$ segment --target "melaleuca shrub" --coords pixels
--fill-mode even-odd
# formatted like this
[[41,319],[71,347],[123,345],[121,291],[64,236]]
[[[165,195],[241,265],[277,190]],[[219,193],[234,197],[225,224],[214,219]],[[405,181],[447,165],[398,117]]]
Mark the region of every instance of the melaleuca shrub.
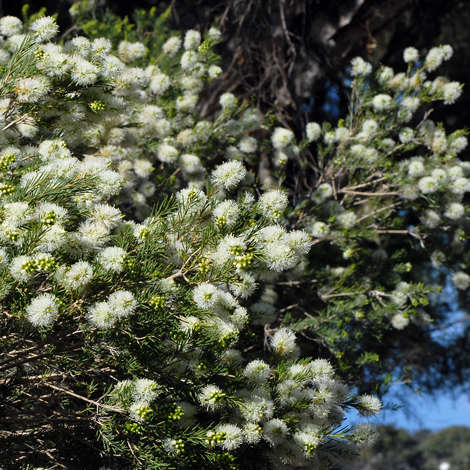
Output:
[[[211,33],[204,47],[195,31],[185,35],[180,78],[161,77],[154,67],[146,71],[124,64],[143,53],[141,46],[122,45],[115,56],[108,40],[77,37],[62,45],[49,42],[59,30],[50,16],[33,21],[26,33],[18,19],[0,18],[4,67],[0,91],[3,130],[0,140],[0,244],[2,321],[2,422],[5,426],[3,468],[50,468],[54,466],[129,468],[287,468],[330,467],[353,458],[359,448],[374,441],[375,431],[371,425],[343,426],[345,408],[354,407],[366,418],[378,413],[382,404],[376,397],[351,395],[347,385],[336,379],[328,360],[300,358],[295,332],[288,328],[275,328],[278,312],[271,304],[254,298],[259,285],[295,267],[312,246],[311,236],[300,230],[288,230],[281,217],[288,204],[288,196],[279,188],[256,193],[241,157],[256,152],[257,142],[247,133],[260,125],[256,111],[239,109],[235,98],[227,93],[221,96],[222,112],[213,124],[196,120],[196,88],[186,82],[206,76],[205,51],[217,35]],[[169,180],[168,193],[178,184],[181,188],[152,210],[148,207],[158,185]],[[228,161],[213,168],[212,158],[225,149]],[[275,130],[281,144],[293,142],[291,134]],[[165,107],[157,107],[159,93],[169,92]],[[172,55],[179,43],[173,39],[163,50]],[[185,178],[170,180],[180,168]],[[136,218],[125,217],[122,211],[136,212]]]
[[406,372],[417,336],[440,347],[430,335],[433,321],[443,321],[439,314],[435,319],[423,309],[429,302],[429,294],[439,291],[446,276],[464,296],[470,283],[467,271],[468,260],[465,249],[469,231],[468,212],[465,196],[470,190],[469,163],[458,158],[468,145],[465,129],[448,134],[442,124],[432,121],[432,103],[453,104],[462,93],[462,85],[434,74],[440,65],[453,55],[449,45],[432,48],[423,59],[415,48],[404,50],[405,71],[397,73],[384,65],[376,71],[360,57],[352,61],[350,72],[352,78],[350,114],[334,127],[328,123],[307,123],[303,139],[297,139],[291,130],[277,127],[272,134],[272,167],[291,187],[290,196],[298,203],[285,214],[291,226],[303,229],[313,237],[313,246],[305,260],[288,274],[283,286],[275,283],[267,287],[267,298],[276,299],[278,306],[290,310],[283,322],[309,339],[301,344],[305,351],[334,355],[344,374],[362,373],[361,389],[369,389],[382,382],[384,372],[420,379],[419,375]]

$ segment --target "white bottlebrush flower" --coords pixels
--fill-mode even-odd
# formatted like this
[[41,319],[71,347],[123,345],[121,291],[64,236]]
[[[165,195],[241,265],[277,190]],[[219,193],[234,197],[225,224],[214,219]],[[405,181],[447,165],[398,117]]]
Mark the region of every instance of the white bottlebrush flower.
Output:
[[442,45],[441,48],[444,60],[446,61],[450,59],[453,55],[453,48],[449,45]]
[[461,218],[464,214],[465,210],[463,205],[459,203],[454,202],[447,204],[447,205],[445,209],[444,215],[448,218],[452,220],[457,220]]
[[49,223],[53,222],[61,224],[65,223],[68,219],[68,213],[66,209],[56,204],[47,202],[42,202],[44,203],[40,203],[35,212],[38,219],[44,222],[45,220]]
[[433,228],[437,228],[440,224],[441,223],[441,219],[440,215],[436,212],[430,209],[427,209],[424,214],[420,219],[423,224],[427,227],[433,229]]
[[380,143],[380,148],[381,148],[386,151],[389,152],[394,148],[396,144],[394,140],[389,138],[384,138]]
[[354,227],[357,221],[357,217],[355,213],[351,211],[346,211],[336,216],[336,219],[341,226],[348,229]]
[[39,247],[40,250],[46,252],[52,252],[58,249],[63,246],[66,242],[66,232],[64,228],[59,224],[54,224],[46,229],[41,239]]
[[176,193],[176,198],[179,204],[185,208],[184,210],[194,214],[203,210],[207,202],[207,198],[204,192],[200,190],[193,188],[186,188]]
[[189,154],[185,154],[180,157],[180,162],[183,170],[186,174],[191,175],[199,174],[204,173],[205,170],[200,160],[197,156]]
[[213,261],[217,264],[221,265],[234,260],[236,256],[241,256],[246,249],[246,244],[244,238],[240,237],[236,237],[230,234],[228,234],[220,241],[215,251],[212,256]]
[[208,69],[208,76],[213,79],[220,77],[222,74],[222,70],[219,66],[215,65],[211,65]]
[[256,444],[261,440],[263,431],[259,424],[255,423],[246,423],[244,427],[243,428],[244,439],[247,444]]
[[231,424],[224,424],[218,426],[216,430],[224,435],[223,441],[220,445],[224,450],[229,451],[233,450],[237,448],[242,445],[244,440],[242,430],[238,426]]
[[118,49],[118,53],[121,59],[125,62],[133,61],[137,59],[141,58],[145,56],[147,51],[145,45],[139,42],[132,43],[124,40],[119,43]]
[[177,149],[171,145],[167,144],[163,144],[159,146],[158,153],[157,155],[159,160],[165,163],[173,163],[177,160],[179,153]]
[[19,102],[30,103],[35,103],[42,100],[47,94],[50,90],[51,86],[49,80],[45,77],[39,76],[32,77],[20,78],[17,82],[15,90],[17,94],[17,98]]
[[414,137],[414,131],[410,128],[406,127],[402,129],[399,134],[399,140],[403,143],[407,143],[412,141]]
[[450,149],[456,154],[457,154],[464,150],[468,145],[468,139],[463,136],[455,138],[450,145]]
[[198,62],[198,57],[196,52],[191,50],[189,50],[184,52],[181,58],[180,65],[181,63],[181,68],[185,71],[189,71],[193,70]]
[[125,290],[119,290],[109,295],[107,302],[114,314],[118,318],[123,318],[131,315],[135,312],[138,305],[137,301],[133,293]]
[[311,425],[306,426],[306,430],[302,429],[303,427],[295,432],[293,439],[295,443],[302,451],[303,456],[307,459],[311,458],[315,454],[315,450],[321,442],[322,435],[321,434],[321,427],[313,425],[309,424]]
[[111,196],[117,195],[122,188],[123,182],[123,178],[118,172],[110,170],[103,170],[98,173],[99,182],[96,188],[97,193],[101,195],[101,197],[105,198]]
[[361,448],[370,446],[377,440],[378,434],[376,428],[372,425],[368,423],[360,423],[355,425],[352,433],[349,437],[349,441],[355,444],[357,448]]
[[419,160],[412,160],[408,165],[408,174],[411,176],[421,176],[424,172],[424,167],[423,163]]
[[297,255],[301,255],[305,254],[309,252],[312,245],[312,240],[308,233],[302,231],[296,230],[286,233],[283,239],[286,243]]
[[419,52],[416,48],[412,47],[409,47],[404,50],[403,54],[403,58],[406,63],[412,62],[415,63],[419,60]]
[[268,364],[262,360],[256,359],[247,364],[243,372],[243,374],[249,382],[261,385],[267,382],[271,374],[271,370]]
[[215,27],[212,27],[208,30],[207,37],[214,41],[219,41],[222,35],[220,31],[220,30]]
[[123,271],[124,267],[124,263],[126,255],[126,251],[119,247],[110,246],[106,248],[99,254],[97,258],[100,263],[106,271],[112,271],[118,273]]
[[33,300],[26,308],[27,318],[33,325],[39,327],[52,325],[58,316],[57,297],[49,293],[44,293],[33,299]]
[[122,220],[123,216],[120,210],[107,204],[96,204],[92,213],[92,216],[95,222],[102,224],[106,229],[110,230],[116,227],[119,223]]
[[29,207],[28,203],[22,202],[18,202],[14,203],[8,203],[3,206],[4,211],[3,215],[7,223],[13,226],[21,225],[26,223],[30,220],[32,215]]
[[397,313],[392,317],[391,321],[391,325],[396,329],[401,330],[408,326],[410,321],[408,317],[406,317],[401,313]]
[[398,73],[387,82],[387,86],[393,90],[396,91],[403,91],[409,87],[409,79],[406,75],[405,73]]
[[224,399],[225,395],[220,388],[214,385],[207,385],[201,389],[198,397],[199,403],[209,411],[216,411],[224,406]]
[[445,254],[440,251],[434,251],[431,255],[430,259],[431,259],[432,266],[436,269],[440,269],[442,267],[446,260],[446,258]]
[[195,416],[197,411],[197,407],[187,402],[178,402],[177,404],[184,414],[174,423],[179,427],[186,428],[192,426],[194,426],[195,422]]
[[238,148],[244,153],[246,154],[253,153],[257,150],[257,141],[254,137],[244,136],[240,141],[238,144]]
[[105,38],[95,38],[91,43],[90,51],[92,56],[96,59],[101,60],[99,61],[105,60],[108,55],[112,49],[112,44],[110,40]]
[[166,92],[170,88],[171,84],[170,77],[163,73],[157,73],[151,77],[149,84],[149,88],[155,95],[160,95]]
[[360,408],[360,412],[362,416],[366,417],[370,417],[380,413],[382,406],[381,400],[376,397],[371,395],[363,395],[359,396],[357,401]]
[[264,437],[268,442],[272,446],[281,445],[285,441],[289,434],[289,429],[284,421],[280,419],[275,418],[270,420],[263,424]]
[[451,82],[443,85],[442,90],[443,97],[444,101],[444,104],[451,104],[455,103],[462,93],[462,85],[458,82]]
[[360,57],[356,57],[352,59],[351,63],[352,67],[351,74],[354,76],[365,76],[369,75],[372,71],[372,65],[369,63],[365,61]]
[[194,76],[185,76],[181,78],[180,82],[181,86],[185,93],[198,93],[203,90],[204,85],[203,81],[200,79]]
[[149,415],[152,411],[148,403],[144,402],[133,402],[129,408],[129,414],[131,419],[137,422],[143,422]]
[[333,195],[333,190],[332,186],[328,183],[323,183],[321,184],[320,184],[316,191],[312,193],[311,200],[317,203],[320,203],[329,198]]
[[212,309],[216,306],[220,299],[220,292],[218,288],[213,285],[209,283],[202,283],[195,287],[193,291],[193,299],[196,304],[202,309]]
[[258,423],[262,420],[264,420],[272,418],[274,410],[274,403],[268,398],[261,396],[257,396],[255,395],[245,399],[240,406],[240,410],[245,420],[251,422]]
[[90,249],[96,249],[104,245],[109,239],[109,229],[104,225],[100,223],[91,220],[87,220],[79,226],[78,233],[81,237],[82,246],[83,245]]
[[378,127],[378,125],[376,121],[372,119],[368,119],[363,122],[363,123],[361,128],[363,133],[367,135],[370,135],[377,131]]
[[322,222],[315,222],[310,229],[310,232],[314,238],[324,238],[329,232],[329,230],[328,225]]
[[225,124],[225,128],[228,134],[233,136],[237,136],[241,134],[243,132],[244,128],[243,123],[237,120],[230,120]]
[[86,286],[92,280],[93,274],[93,269],[91,265],[87,262],[83,261],[79,261],[71,266],[69,270],[65,273],[60,282],[67,290],[80,290]]
[[20,19],[16,17],[12,16],[5,16],[0,19],[0,34],[7,37],[13,36],[21,33],[22,29],[22,23]]
[[437,180],[435,178],[431,177],[422,177],[418,182],[418,188],[422,194],[429,194],[434,192],[438,189],[439,185]]
[[73,59],[71,70],[71,78],[77,85],[82,86],[89,86],[93,84],[97,81],[99,71],[98,67],[85,59],[78,56]]
[[452,277],[452,281],[456,288],[460,290],[467,290],[470,285],[470,276],[467,274],[461,271],[458,272],[453,274]]
[[182,43],[181,39],[175,36],[170,38],[163,44],[162,48],[162,52],[170,57],[173,57],[178,52],[181,47]]
[[333,145],[337,140],[336,137],[336,133],[333,131],[328,131],[330,132],[326,132],[323,137],[323,140],[327,146]]
[[199,46],[201,42],[201,35],[198,31],[194,30],[188,30],[185,35],[184,42],[184,49],[187,50],[196,50]]
[[0,269],[2,269],[7,265],[9,261],[9,257],[8,254],[5,249],[1,248],[0,249]]
[[110,328],[114,326],[118,319],[114,312],[111,308],[107,302],[99,302],[88,308],[88,313],[87,318],[92,324],[98,328],[103,329]]
[[372,105],[374,109],[374,111],[379,112],[389,110],[392,106],[392,99],[389,95],[385,94],[379,94],[374,97],[372,101]]
[[230,228],[234,226],[238,219],[240,212],[239,206],[235,201],[231,200],[225,200],[217,205],[212,214],[216,224],[221,227]]
[[418,97],[412,97],[410,96],[405,98],[401,101],[400,106],[408,110],[413,113],[419,108],[420,102]]
[[460,178],[464,177],[464,173],[462,167],[458,165],[454,165],[456,166],[453,166],[447,170],[447,173],[450,179],[455,181],[456,180]]
[[39,37],[39,41],[44,42],[48,41],[57,35],[59,28],[54,18],[50,16],[46,16],[38,19],[33,22],[30,26],[30,30],[36,33]]
[[307,364],[306,369],[306,375],[312,382],[312,383],[317,385],[322,383],[327,382],[332,380],[334,375],[334,369],[328,361],[324,359],[317,359]]
[[[55,166],[58,164],[57,160],[68,160],[71,156],[71,152],[67,147],[65,142],[59,139],[52,140],[44,140],[38,147],[38,153],[41,159],[46,162],[53,162]],[[71,160],[69,163],[72,164]]]
[[306,126],[306,136],[308,141],[311,142],[318,140],[321,135],[321,128],[319,124],[315,122],[311,122],[313,123],[308,123]]
[[14,279],[21,282],[25,282],[31,279],[35,271],[33,261],[31,257],[25,256],[20,256],[12,259],[9,269],[11,274]]
[[225,188],[226,189],[231,189],[237,186],[243,179],[247,173],[246,169],[242,163],[236,160],[232,160],[223,164],[219,166],[212,172],[211,179],[212,183],[216,186]]
[[133,163],[133,167],[134,171],[139,177],[144,178],[148,178],[150,174],[154,169],[152,164],[149,160],[145,159],[136,159]]
[[295,136],[293,132],[287,129],[276,127],[272,135],[271,140],[272,144],[275,149],[281,149],[290,145],[293,141]]
[[279,272],[292,268],[298,263],[299,257],[292,248],[283,241],[278,242],[268,243],[263,247],[263,254],[268,268],[274,271]]
[[381,84],[387,84],[394,76],[394,72],[392,68],[387,66],[382,66],[379,74],[378,79]]
[[[235,309],[234,313],[230,317],[230,321],[234,326],[240,330],[244,329],[249,322],[249,318],[247,309],[240,306]],[[234,295],[238,294],[240,297],[245,298],[249,296],[252,292],[245,296],[244,291],[238,292],[230,286]]]
[[282,190],[276,189],[267,192],[261,195],[258,202],[259,207],[262,212],[263,216],[269,219],[278,219],[282,214],[287,206],[288,200],[287,196]]
[[270,341],[270,344],[276,354],[283,356],[290,356],[295,353],[297,349],[295,333],[291,330],[286,328],[280,328],[273,336]]
[[469,191],[470,187],[470,181],[466,178],[462,177],[454,180],[452,183],[451,189],[452,193],[457,194],[464,194],[464,193]]
[[227,92],[223,94],[219,97],[219,102],[223,109],[231,110],[235,107],[238,101],[237,98],[231,93]]
[[184,113],[190,113],[194,111],[198,98],[198,94],[185,94],[185,95],[178,97],[176,101],[176,107],[179,112]]
[[442,48],[434,47],[435,48],[431,48],[427,55],[425,59],[425,67],[426,67],[428,71],[433,71],[437,69],[442,63],[444,59],[444,54],[442,50]]
[[148,379],[139,379],[134,382],[132,397],[135,401],[144,403],[151,403],[162,391],[156,382],[152,380]]

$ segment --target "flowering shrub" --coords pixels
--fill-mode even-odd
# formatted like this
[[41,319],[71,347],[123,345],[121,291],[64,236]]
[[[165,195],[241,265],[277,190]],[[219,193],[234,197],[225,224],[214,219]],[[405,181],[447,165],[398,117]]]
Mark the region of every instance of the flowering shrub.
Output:
[[[76,36],[62,44],[51,42],[59,30],[51,17],[41,17],[25,27],[18,18],[1,18],[0,151],[0,248],[2,323],[3,421],[7,426],[8,468],[46,468],[60,464],[116,468],[328,468],[352,458],[360,447],[372,443],[375,433],[369,423],[343,427],[343,411],[351,406],[367,419],[380,411],[381,403],[375,396],[350,394],[348,384],[367,391],[386,380],[380,374],[391,371],[387,354],[401,353],[395,342],[417,332],[427,332],[432,317],[422,309],[435,286],[413,281],[413,260],[419,258],[451,270],[455,287],[466,291],[470,278],[461,259],[467,228],[464,194],[469,190],[468,165],[456,157],[468,145],[464,130],[450,135],[421,112],[432,101],[455,102],[462,87],[442,77],[426,78],[453,54],[449,46],[432,49],[422,62],[416,49],[405,49],[406,74],[382,66],[374,75],[372,66],[359,57],[352,61],[351,115],[336,126],[308,122],[302,139],[227,92],[219,95],[220,110],[209,120],[200,118],[199,95],[206,83],[223,73],[211,48],[221,39],[218,30],[159,38],[159,42],[124,40],[110,27],[110,38]],[[344,380],[335,378],[332,366],[322,355],[335,359]],[[79,16],[82,2],[75,4],[71,12]],[[397,238],[409,237],[409,249]],[[269,161],[264,175],[259,161]]]
[[[262,126],[256,110],[238,106],[234,95],[222,94],[220,115],[212,122],[197,120],[195,106],[203,81],[218,74],[210,48],[220,37],[213,29],[203,41],[200,34],[190,30],[182,41],[171,37],[163,46],[163,54],[174,57],[181,46],[180,69],[171,77],[152,64],[144,70],[131,64],[146,53],[142,45],[122,41],[115,52],[109,40],[76,37],[62,45],[50,42],[59,31],[52,17],[40,17],[26,29],[17,18],[3,17],[0,22],[3,75],[0,87],[2,132],[0,142],[0,241],[2,321],[2,419],[5,468],[50,468],[56,465],[121,468],[303,468],[318,465],[325,468],[353,458],[359,448],[372,442],[376,433],[369,423],[343,427],[344,410],[353,406],[366,418],[379,412],[381,405],[377,397],[351,394],[346,384],[336,380],[328,360],[301,358],[294,331],[288,328],[269,329],[277,317],[272,303],[251,300],[259,285],[296,266],[312,246],[312,238],[304,231],[287,229],[281,217],[289,201],[283,189],[253,191],[253,176],[242,162],[258,149],[258,140],[248,134]],[[273,134],[273,147],[295,153],[292,132],[277,128]],[[228,161],[217,165],[213,160],[223,151]],[[264,337],[265,348],[252,350]]]

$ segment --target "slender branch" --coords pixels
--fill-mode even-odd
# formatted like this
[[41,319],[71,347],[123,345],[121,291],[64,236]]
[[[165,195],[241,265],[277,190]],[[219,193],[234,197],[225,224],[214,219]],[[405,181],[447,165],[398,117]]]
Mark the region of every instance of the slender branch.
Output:
[[369,214],[367,214],[358,219],[358,222],[360,222],[381,212],[391,209],[396,206],[401,205],[401,202],[398,202],[385,207],[375,211]]
[[346,296],[352,296],[360,294],[362,294],[365,292],[352,292],[350,293],[346,293],[328,294],[324,294],[318,293],[318,294],[322,300],[330,298]]
[[346,189],[342,189],[338,192],[353,195],[357,195],[371,197],[392,196],[400,195],[402,193],[398,192],[361,192],[353,191]]
[[107,409],[111,411],[120,412],[125,412],[122,409],[102,404],[92,400],[88,399],[66,389],[59,387],[53,385],[48,383],[42,383],[41,386],[47,386],[58,391],[64,392],[65,393],[76,398],[77,398],[101,408]]
[[352,186],[344,188],[342,189],[349,190],[353,190],[365,187],[382,181],[386,180],[386,177],[382,177],[375,180],[364,183],[354,186]]

